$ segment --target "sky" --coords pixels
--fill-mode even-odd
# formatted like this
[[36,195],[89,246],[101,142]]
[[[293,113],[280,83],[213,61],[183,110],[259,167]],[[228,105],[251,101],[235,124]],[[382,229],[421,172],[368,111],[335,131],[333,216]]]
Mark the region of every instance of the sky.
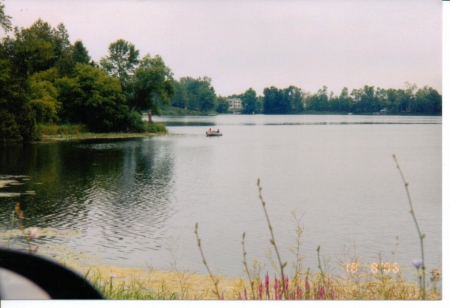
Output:
[[225,96],[242,93],[251,87],[261,96],[265,87],[273,86],[283,88],[293,85],[302,88],[305,92],[315,93],[324,86],[338,95],[344,87],[360,89],[366,85],[384,88],[405,88],[405,81],[420,87],[430,86],[442,93],[442,0],[436,0],[262,0],[183,0],[4,0],[6,15],[11,15],[13,26],[29,28],[39,17],[55,27],[62,22],[67,28],[71,42],[81,40],[95,61],[107,55],[109,44],[120,39],[133,43],[140,52],[141,57],[148,53],[152,56],[159,54],[171,69],[176,79],[186,76],[197,77],[210,76],[217,95]]

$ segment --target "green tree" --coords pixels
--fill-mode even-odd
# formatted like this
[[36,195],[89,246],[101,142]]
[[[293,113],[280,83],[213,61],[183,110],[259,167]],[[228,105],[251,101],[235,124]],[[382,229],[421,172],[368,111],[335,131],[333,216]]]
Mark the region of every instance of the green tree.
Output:
[[211,78],[206,76],[195,79],[191,77],[181,77],[180,82],[184,87],[186,91],[187,97],[187,102],[186,106],[191,110],[195,110],[208,111],[215,110],[217,106],[216,97],[215,91],[211,84]]
[[56,86],[59,92],[58,98],[62,103],[62,108],[60,114],[61,120],[71,123],[81,123],[86,124],[90,131],[97,132],[104,132],[125,130],[128,122],[129,113],[129,109],[125,102],[125,97],[122,92],[119,80],[111,77],[101,70],[86,64],[77,63],[74,72],[74,77],[65,77],[61,78],[56,81]]
[[160,111],[158,107],[158,102],[165,104],[169,104],[170,102],[169,98],[174,94],[173,75],[169,67],[167,67],[161,57],[158,55],[152,58],[148,53],[140,62],[131,80],[130,88],[132,93],[129,102],[131,109],[139,112],[146,111],[150,111],[156,114],[160,114]]
[[430,87],[426,86],[417,91],[416,96],[418,108],[417,112],[420,113],[425,114],[442,115],[442,96],[434,89]]
[[82,63],[87,64],[91,61],[91,57],[89,55],[87,50],[83,44],[82,41],[78,40],[73,44],[72,58],[74,62],[78,63]]
[[341,92],[339,96],[335,105],[334,105],[336,109],[334,109],[338,112],[341,112],[346,113],[344,112],[349,112],[351,109],[352,98],[349,95],[348,89],[349,88],[345,87],[341,90]]
[[313,111],[319,111],[321,112],[328,111],[330,106],[329,105],[328,90],[327,86],[323,86],[322,89],[320,89],[314,94],[309,98],[308,102],[307,109]]
[[104,57],[100,60],[100,64],[101,68],[105,70],[108,74],[120,80],[122,87],[126,93],[128,90],[128,84],[136,68],[139,63],[139,50],[137,50],[133,44],[121,39],[109,44],[109,56]]
[[50,24],[39,19],[28,29],[20,28],[15,27],[14,32],[15,38],[6,38],[4,42],[8,49],[10,58],[14,66],[23,73],[27,72],[30,76],[36,72],[43,71],[55,66],[56,62],[66,55],[70,44],[67,32],[63,24],[59,24],[56,28],[52,28]]
[[217,103],[218,105],[216,109],[216,112],[221,113],[227,113],[229,108],[229,103],[227,99],[224,97],[221,96],[217,97]]
[[257,100],[256,92],[251,88],[249,88],[242,96],[242,103],[243,109],[242,113],[247,114],[251,114],[255,113],[256,110]]
[[13,142],[32,141],[39,138],[36,125],[35,113],[29,105],[30,98],[29,93],[30,84],[27,71],[23,69],[23,63],[21,63],[14,58],[17,54],[14,49],[14,39],[7,37],[2,40],[0,44],[0,138],[0,142]]
[[283,93],[289,105],[285,107],[288,111],[289,113],[293,113],[295,114],[303,112],[303,96],[302,91],[301,89],[291,85],[288,88],[284,89],[284,93]]
[[2,27],[6,33],[12,30],[11,20],[11,16],[5,14],[4,10],[5,6],[4,4],[0,3],[0,27]]
[[174,89],[174,94],[171,98],[170,101],[172,106],[180,108],[184,108],[187,107],[187,103],[189,98],[185,87],[180,81],[175,80],[173,81]]
[[283,96],[282,91],[277,88],[273,86],[269,87],[271,88],[264,88],[263,92],[264,96],[263,105],[263,110],[264,114],[282,114],[280,106]]
[[61,104],[57,99],[58,94],[57,90],[51,82],[47,81],[41,81],[31,78],[30,87],[30,105],[33,109],[36,115],[36,123],[55,123],[58,119],[57,114],[61,106]]

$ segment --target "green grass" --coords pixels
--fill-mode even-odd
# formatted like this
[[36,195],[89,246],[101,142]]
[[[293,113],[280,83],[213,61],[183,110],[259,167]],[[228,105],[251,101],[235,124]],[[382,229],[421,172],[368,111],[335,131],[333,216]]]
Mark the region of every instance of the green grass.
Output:
[[38,131],[39,131],[41,135],[47,136],[60,135],[75,135],[79,134],[86,133],[88,132],[87,128],[83,125],[79,124],[65,124],[61,125],[51,124],[40,124],[38,127]]

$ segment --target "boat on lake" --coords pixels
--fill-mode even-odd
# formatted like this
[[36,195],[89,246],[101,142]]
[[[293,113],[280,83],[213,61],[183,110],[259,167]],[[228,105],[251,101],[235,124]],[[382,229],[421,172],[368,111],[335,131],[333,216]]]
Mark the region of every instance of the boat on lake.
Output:
[[220,132],[214,132],[216,131],[210,132],[206,131],[206,135],[207,137],[218,136],[222,136],[222,133]]

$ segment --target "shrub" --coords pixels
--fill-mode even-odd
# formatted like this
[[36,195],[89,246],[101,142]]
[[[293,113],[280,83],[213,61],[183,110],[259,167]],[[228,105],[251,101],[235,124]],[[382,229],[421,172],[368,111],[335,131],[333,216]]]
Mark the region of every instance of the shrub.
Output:
[[151,122],[147,122],[146,124],[145,122],[145,131],[151,133],[166,133],[167,131],[166,127],[162,124],[159,124]]
[[0,143],[15,142],[21,142],[23,139],[20,133],[20,131],[15,119],[14,115],[13,115],[6,110],[0,110]]

